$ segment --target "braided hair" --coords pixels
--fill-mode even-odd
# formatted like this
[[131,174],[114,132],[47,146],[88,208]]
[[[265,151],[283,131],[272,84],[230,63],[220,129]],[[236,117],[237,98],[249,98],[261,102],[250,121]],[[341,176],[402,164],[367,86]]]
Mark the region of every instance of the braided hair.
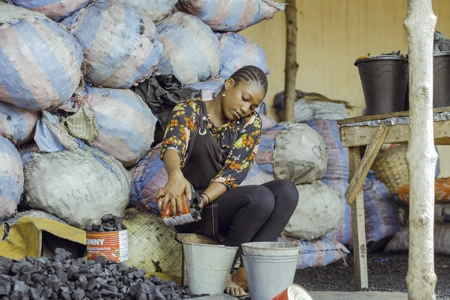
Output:
[[245,81],[249,83],[254,83],[258,85],[263,89],[264,93],[264,95],[266,95],[268,87],[268,83],[266,75],[261,69],[255,66],[251,65],[247,65],[239,69],[233,73],[230,77],[231,78],[235,81],[235,85],[242,81]]

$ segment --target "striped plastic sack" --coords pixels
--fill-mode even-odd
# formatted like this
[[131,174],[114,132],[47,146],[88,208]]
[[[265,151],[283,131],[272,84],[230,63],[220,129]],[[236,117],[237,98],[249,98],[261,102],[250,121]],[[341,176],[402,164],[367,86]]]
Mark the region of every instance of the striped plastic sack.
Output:
[[155,25],[149,17],[143,16],[130,6],[117,1],[98,0],[61,21],[76,38],[82,46],[86,67],[84,76],[86,81],[96,86],[118,88],[128,88],[150,77],[159,61],[162,51],[162,45],[159,40]]
[[[435,224],[433,233],[434,239],[434,253],[445,254],[450,254],[450,224],[444,224]],[[386,246],[384,250],[386,252],[407,252],[409,249],[409,227],[407,226],[401,228],[389,242]]]
[[205,81],[217,75],[220,69],[221,51],[219,41],[210,28],[197,17],[179,12],[169,16],[156,25],[164,50],[158,65],[158,71],[162,74],[174,74],[182,84],[189,84],[201,81]]
[[3,137],[0,137],[0,209],[0,222],[12,216],[16,209],[19,202],[20,202],[21,196],[24,190],[24,174],[20,155],[14,145],[7,139]]
[[214,80],[210,80],[201,82],[198,82],[186,85],[186,87],[195,88],[193,89],[201,90],[202,94],[202,100],[206,101],[214,99],[214,95],[215,91],[216,93],[220,92],[221,88],[223,87],[224,81],[223,79],[218,79]]
[[237,33],[233,33],[216,33],[222,52],[221,66],[220,67],[219,76],[224,79],[228,78],[237,70],[247,65],[252,65],[258,67],[267,74],[269,73],[266,62],[266,58],[264,50],[257,44],[251,40]]
[[135,8],[138,12],[151,18],[155,22],[160,20],[170,14],[178,0],[163,0],[165,1],[157,0],[148,0],[144,1],[140,0],[119,0],[120,2],[128,4]]
[[275,126],[268,130],[262,133],[260,143],[258,149],[258,151],[256,155],[255,160],[259,167],[264,171],[269,174],[274,174],[273,159],[273,153],[275,146],[275,141],[277,136],[283,133],[284,129],[285,131],[288,123],[281,122]]
[[91,0],[73,0],[69,1],[59,0],[32,0],[34,1],[26,0],[11,0],[13,4],[22,7],[26,8],[30,10],[39,12],[56,21],[58,21],[70,15],[75,11],[80,9],[86,6]]
[[101,150],[111,155],[118,160],[126,167],[136,164],[149,150],[154,140],[154,133],[157,119],[151,110],[138,95],[128,89],[117,89],[99,88],[91,87],[86,90],[78,89],[74,98],[76,102],[87,107],[95,113],[96,123],[98,131],[98,137],[92,142],[92,146]]
[[83,59],[83,53],[79,44],[73,36],[67,32],[63,26],[47,18],[28,16],[19,20],[15,19],[0,26],[0,101],[7,102],[19,107],[35,111],[55,107],[60,103],[68,101],[79,84],[81,77],[81,66]]
[[338,193],[342,203],[342,210],[341,219],[336,229],[327,235],[332,238],[345,245],[353,245],[352,235],[351,212],[351,206],[347,204],[345,194],[348,187],[349,175],[349,167],[348,148],[343,147],[339,134],[339,126],[335,120],[319,119],[313,119],[306,122],[306,124],[319,133],[319,134],[323,139],[328,150],[327,170],[320,180],[333,189]]
[[136,165],[129,169],[132,179],[130,198],[130,205],[142,210],[150,211],[156,214],[159,214],[159,210],[156,198],[156,195],[160,189],[164,187],[168,180],[168,177],[163,162],[160,158],[161,144],[158,144],[141,159]]
[[365,220],[366,237],[367,245],[369,250],[374,250],[385,245],[397,232],[400,228],[400,224],[394,200],[388,188],[380,181],[376,180],[375,173],[371,170],[370,170],[363,184],[364,198]]
[[17,147],[23,145],[33,137],[34,130],[38,121],[40,117],[40,112],[28,110],[19,108],[11,104],[0,101],[0,135],[7,138]]
[[325,237],[321,237],[318,239],[310,242],[282,236],[277,239],[278,242],[292,242],[296,243],[300,245],[299,254],[299,259],[297,265],[297,269],[304,269],[312,267],[322,267],[340,260],[345,258],[350,252],[345,246],[338,242],[329,238]]
[[192,14],[200,18],[215,31],[228,32],[236,32],[262,21],[271,19],[276,12],[284,9],[285,4],[279,3],[272,0],[179,0],[174,10]]
[[13,19],[20,19],[26,16],[36,16],[45,18],[46,16],[44,14],[14,5],[10,3],[4,3],[0,0],[0,11],[3,13],[0,13],[0,25],[7,23]]
[[266,173],[254,162],[247,176],[244,181],[240,184],[240,186],[253,185],[260,185],[267,182],[274,180],[275,178],[274,176]]
[[182,256],[182,244],[175,240],[175,236],[176,232],[170,227],[165,226],[160,216],[144,211],[140,211],[135,208],[130,208],[125,211],[124,218],[124,223],[127,227],[129,259],[124,262],[125,265],[149,272],[160,272],[171,275],[177,276],[181,276]]

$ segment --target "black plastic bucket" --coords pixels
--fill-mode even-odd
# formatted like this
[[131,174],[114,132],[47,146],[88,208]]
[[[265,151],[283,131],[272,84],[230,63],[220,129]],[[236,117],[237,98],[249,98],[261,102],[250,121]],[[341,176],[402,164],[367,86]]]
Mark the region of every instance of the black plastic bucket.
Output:
[[388,55],[357,60],[354,65],[358,67],[366,105],[366,115],[383,114],[394,112],[403,111],[405,100],[408,81],[408,60],[404,57]]
[[439,53],[434,53],[433,60],[433,71],[434,75],[433,82],[433,106],[434,108],[450,106],[450,52],[443,52]]

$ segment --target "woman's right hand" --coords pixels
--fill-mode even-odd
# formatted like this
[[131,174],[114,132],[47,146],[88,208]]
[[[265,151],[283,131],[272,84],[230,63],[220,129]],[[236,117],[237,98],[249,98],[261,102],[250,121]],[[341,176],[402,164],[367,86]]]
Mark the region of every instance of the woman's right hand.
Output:
[[164,198],[159,208],[161,212],[167,205],[167,203],[170,203],[172,215],[174,216],[182,213],[182,198],[185,194],[190,200],[192,196],[191,193],[191,185],[187,179],[184,176],[180,170],[176,170],[169,174],[167,184],[160,190],[156,196],[157,200],[164,196]]

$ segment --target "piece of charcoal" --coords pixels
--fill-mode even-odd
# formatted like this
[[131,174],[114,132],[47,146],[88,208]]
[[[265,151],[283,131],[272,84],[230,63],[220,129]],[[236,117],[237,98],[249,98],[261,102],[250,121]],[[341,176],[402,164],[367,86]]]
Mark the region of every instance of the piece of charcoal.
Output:
[[11,281],[10,277],[9,277],[5,275],[0,275],[0,296],[4,296],[9,295],[9,294],[11,290]]
[[68,279],[68,275],[64,270],[62,267],[57,267],[56,270],[55,274],[61,282],[66,282]]
[[106,214],[108,215],[104,215],[101,219],[101,222],[104,223],[110,221],[114,219],[114,216],[111,214]]
[[35,273],[31,275],[31,280],[36,283],[40,283],[45,282],[43,281],[47,278],[43,275],[38,273]]
[[11,268],[13,264],[13,261],[10,259],[0,256],[0,274],[4,274],[7,275],[11,272]]
[[67,300],[71,300],[71,297],[69,292],[68,291],[64,291],[60,293],[62,294],[61,295],[62,299]]
[[25,282],[21,281],[17,281],[14,283],[14,287],[13,290],[22,294],[23,295],[25,295],[28,291],[29,287],[27,286]]
[[82,300],[85,296],[86,294],[84,290],[80,288],[77,288],[72,294],[72,299],[77,300]]
[[98,256],[94,258],[94,262],[97,264],[101,264],[99,265],[104,266],[106,265],[106,257],[102,255],[100,256]]
[[14,262],[11,268],[11,272],[14,274],[18,274],[21,272],[25,272],[33,270],[34,268],[33,264],[32,264],[29,262],[22,260],[20,261]]
[[43,292],[31,287],[30,288],[28,292],[28,297],[29,295],[30,299],[35,300],[40,300],[41,298],[41,293]]

